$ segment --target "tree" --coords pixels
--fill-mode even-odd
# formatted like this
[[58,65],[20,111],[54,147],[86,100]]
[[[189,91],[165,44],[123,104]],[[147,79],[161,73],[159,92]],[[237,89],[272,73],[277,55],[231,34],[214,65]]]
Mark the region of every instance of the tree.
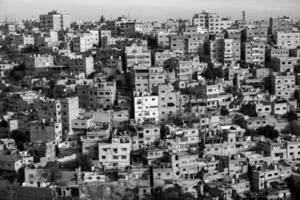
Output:
[[161,187],[158,187],[154,188],[152,196],[146,197],[146,200],[194,200],[196,199],[192,194],[183,192],[182,188],[179,185],[175,184],[174,187],[163,190]]
[[178,69],[179,63],[178,59],[174,58],[169,58],[171,59],[166,60],[163,65],[164,65],[164,69],[165,69],[170,72],[176,71],[175,70],[177,67]]
[[39,53],[39,48],[37,46],[31,45],[29,45],[27,46],[22,49],[23,53]]
[[22,184],[25,180],[25,168],[23,167],[19,169],[17,173],[17,179],[18,183]]
[[300,93],[298,89],[296,91],[295,89],[294,95],[294,99],[298,101],[297,102],[298,106],[300,103]]
[[220,114],[223,116],[227,116],[229,113],[229,111],[226,107],[222,106],[220,110]]
[[209,61],[208,66],[204,72],[203,72],[202,76],[209,80],[213,80],[214,81],[218,78],[223,78],[224,76],[224,72],[222,67],[219,67],[215,68],[213,63],[210,62]]
[[104,23],[105,22],[105,18],[104,15],[101,15],[100,20],[99,19],[100,23]]
[[232,121],[234,124],[238,125],[242,128],[246,129],[247,125],[247,123],[245,119],[243,118],[245,117],[239,116],[235,117]]
[[285,115],[289,122],[297,121],[298,120],[298,116],[296,112],[292,110],[288,112],[287,111],[286,115]]
[[215,79],[214,70],[212,66],[210,65],[208,65],[207,69],[204,71],[203,76],[203,77],[209,80],[214,80]]
[[276,130],[275,130],[273,126],[267,125],[267,126],[259,128],[256,131],[256,135],[262,135],[270,139],[273,139],[278,138],[279,134],[280,133]]
[[242,105],[241,110],[240,108],[240,112],[242,112],[242,113],[251,117],[256,117],[257,115],[256,111],[255,110],[255,104],[253,103],[250,103]]
[[92,160],[90,156],[86,155],[81,155],[77,160],[78,166],[80,166],[83,172],[84,171],[90,171],[92,166]]
[[53,183],[54,182],[55,182],[61,178],[62,176],[61,172],[59,168],[58,162],[48,162],[46,166],[45,165],[45,170],[43,174],[43,177],[47,179],[48,181]]
[[13,78],[14,81],[18,81],[23,80],[23,79],[26,75],[26,67],[24,63],[23,63],[19,64],[20,65],[14,67],[10,72],[10,77]]

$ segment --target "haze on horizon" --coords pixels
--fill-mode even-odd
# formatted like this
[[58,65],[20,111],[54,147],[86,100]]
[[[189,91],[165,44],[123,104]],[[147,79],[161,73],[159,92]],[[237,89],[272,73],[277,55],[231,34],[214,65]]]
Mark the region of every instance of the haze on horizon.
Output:
[[300,20],[300,15],[299,11],[300,5],[300,0],[226,0],[143,0],[0,0],[0,21],[4,21],[5,17],[9,19],[14,20],[28,19],[33,17],[38,18],[39,14],[44,14],[52,10],[57,10],[62,12],[71,14],[72,20],[98,20],[101,15],[103,15],[109,19],[113,19],[121,15],[129,15],[130,18],[147,21],[154,20],[162,21],[171,18],[176,18],[190,19],[194,13],[206,10],[217,13],[221,16],[229,16],[233,19],[241,19],[241,15],[242,9],[246,11],[246,20],[266,19],[272,16],[285,15],[292,16],[295,20]]

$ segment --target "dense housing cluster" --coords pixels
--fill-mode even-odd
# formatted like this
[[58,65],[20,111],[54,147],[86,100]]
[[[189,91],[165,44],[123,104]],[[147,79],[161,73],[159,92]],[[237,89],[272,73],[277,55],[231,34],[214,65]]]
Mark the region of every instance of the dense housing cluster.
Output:
[[300,124],[298,120],[300,100],[300,24],[293,22],[291,17],[272,17],[268,20],[248,21],[243,11],[243,19],[235,20],[205,11],[193,15],[191,19],[169,19],[164,22],[143,22],[122,16],[114,20],[106,20],[103,15],[97,22],[72,22],[69,14],[53,11],[40,15],[39,19],[25,20],[21,22],[2,22],[0,26],[0,199],[10,200],[91,199],[143,199],[147,200],[172,199],[197,199],[220,200],[243,199],[299,199],[300,177]]

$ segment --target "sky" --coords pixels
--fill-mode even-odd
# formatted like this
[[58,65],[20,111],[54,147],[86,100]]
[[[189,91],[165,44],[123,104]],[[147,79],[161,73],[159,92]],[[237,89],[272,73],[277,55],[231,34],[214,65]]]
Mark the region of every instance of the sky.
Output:
[[145,21],[155,20],[159,21],[163,21],[169,18],[182,18],[187,19],[192,17],[194,13],[204,10],[217,13],[221,16],[229,16],[233,19],[242,19],[242,10],[246,11],[246,20],[268,18],[271,16],[286,15],[291,16],[297,20],[300,20],[300,0],[0,0],[0,21],[4,21],[5,17],[12,20],[28,19],[33,17],[38,18],[39,14],[44,14],[52,10],[57,10],[61,12],[70,14],[73,21],[78,20],[98,20],[102,14],[108,19],[113,19],[121,15],[129,16],[130,18]]

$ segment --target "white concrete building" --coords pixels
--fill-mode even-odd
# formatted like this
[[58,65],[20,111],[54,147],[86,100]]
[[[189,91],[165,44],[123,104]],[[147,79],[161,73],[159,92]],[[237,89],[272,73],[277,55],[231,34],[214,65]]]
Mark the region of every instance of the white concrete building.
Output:
[[57,11],[52,11],[47,14],[40,15],[40,27],[42,31],[56,30],[57,31],[64,29],[63,30],[70,28],[70,23],[71,23],[69,14],[62,14]]
[[111,143],[99,143],[99,161],[100,165],[102,165],[106,168],[122,168],[128,166],[130,166],[130,157],[131,147],[132,145],[130,140],[123,140],[119,138],[112,138],[112,139]]
[[158,101],[158,96],[151,96],[148,94],[142,94],[144,95],[136,96],[134,98],[134,115],[136,122],[141,123],[145,121],[146,120],[151,120],[157,122],[158,122],[159,118]]

